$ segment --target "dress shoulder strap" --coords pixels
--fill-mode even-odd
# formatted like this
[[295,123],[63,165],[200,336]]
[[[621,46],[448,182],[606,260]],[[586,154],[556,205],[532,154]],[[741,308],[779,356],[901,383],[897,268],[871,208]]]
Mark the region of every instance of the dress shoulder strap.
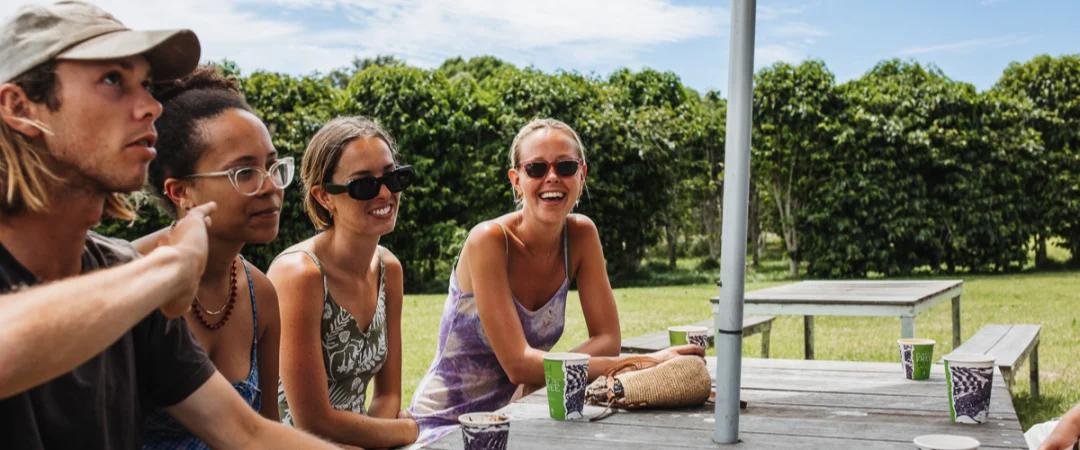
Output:
[[311,252],[307,250],[300,249],[283,253],[278,255],[274,260],[275,260],[289,254],[301,252],[307,255],[315,264],[319,270],[322,280],[324,291],[324,301],[328,296],[328,290],[325,273],[321,264],[320,260]]

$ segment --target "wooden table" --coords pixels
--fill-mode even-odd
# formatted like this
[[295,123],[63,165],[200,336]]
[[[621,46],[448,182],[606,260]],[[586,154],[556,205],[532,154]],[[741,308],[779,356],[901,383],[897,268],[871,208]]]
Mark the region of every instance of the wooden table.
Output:
[[[806,359],[814,359],[813,316],[874,316],[901,317],[901,338],[915,338],[915,319],[918,314],[948,299],[952,301],[953,348],[961,346],[961,306],[962,280],[945,280],[941,281],[804,281],[776,287],[745,292],[744,314],[777,315],[804,315],[804,347]],[[718,311],[719,296],[711,299],[714,314]]]
[[[740,418],[740,444],[734,447],[713,443],[713,405],[681,409],[620,412],[597,422],[561,422],[549,418],[545,390],[541,390],[500,410],[513,416],[509,449],[650,449],[667,448],[690,449],[913,449],[912,440],[922,434],[959,434],[979,439],[982,449],[1027,449],[1022,430],[1000,372],[995,373],[989,423],[976,425],[958,424],[950,422],[943,365],[934,365],[928,381],[911,381],[904,379],[900,363],[877,363],[762,359],[744,358],[741,398],[749,403]],[[464,444],[459,430],[426,447],[436,449],[462,449]],[[586,416],[596,415],[600,408],[586,407]],[[709,370],[715,374],[715,357],[709,357]]]

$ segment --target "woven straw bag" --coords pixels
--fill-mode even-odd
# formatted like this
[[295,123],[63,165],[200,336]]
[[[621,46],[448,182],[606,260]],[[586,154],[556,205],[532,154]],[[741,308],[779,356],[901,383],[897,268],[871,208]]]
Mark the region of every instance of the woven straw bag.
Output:
[[586,398],[589,404],[625,409],[635,409],[655,407],[671,407],[694,406],[704,404],[710,397],[712,382],[703,357],[686,355],[676,357],[662,363],[651,357],[631,357],[612,367],[588,387]]

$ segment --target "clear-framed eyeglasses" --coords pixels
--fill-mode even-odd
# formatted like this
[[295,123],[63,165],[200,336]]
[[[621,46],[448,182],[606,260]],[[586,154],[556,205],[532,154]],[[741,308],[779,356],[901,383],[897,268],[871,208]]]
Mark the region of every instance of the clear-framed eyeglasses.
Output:
[[248,167],[236,168],[224,171],[202,173],[189,175],[184,178],[227,176],[236,190],[243,195],[252,196],[258,193],[264,184],[266,177],[269,177],[274,187],[278,189],[283,189],[292,183],[295,172],[295,165],[293,156],[279,159],[266,170],[259,167]]

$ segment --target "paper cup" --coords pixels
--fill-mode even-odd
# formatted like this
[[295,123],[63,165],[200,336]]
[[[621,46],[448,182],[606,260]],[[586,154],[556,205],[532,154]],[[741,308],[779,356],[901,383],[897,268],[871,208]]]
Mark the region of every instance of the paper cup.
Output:
[[988,420],[995,358],[989,356],[976,354],[953,353],[944,357],[950,409],[950,416],[953,422],[975,424],[984,423]]
[[977,450],[980,444],[977,440],[966,436],[944,435],[925,435],[914,438],[914,443],[919,450]]
[[586,388],[588,383],[588,369],[589,355],[577,353],[547,353],[544,357],[545,378],[549,404],[550,417],[557,420],[575,420],[582,419]]
[[510,416],[506,414],[496,413],[479,412],[466,414],[459,416],[459,421],[462,426],[462,433],[465,450],[503,450],[507,449],[510,427]]
[[668,328],[669,334],[670,345],[674,346],[690,344],[696,344],[703,348],[707,348],[707,336],[708,328],[699,326],[673,326]]
[[902,365],[907,379],[916,380],[925,380],[929,378],[933,357],[933,352],[935,341],[927,339],[900,339],[898,342],[901,358]]

